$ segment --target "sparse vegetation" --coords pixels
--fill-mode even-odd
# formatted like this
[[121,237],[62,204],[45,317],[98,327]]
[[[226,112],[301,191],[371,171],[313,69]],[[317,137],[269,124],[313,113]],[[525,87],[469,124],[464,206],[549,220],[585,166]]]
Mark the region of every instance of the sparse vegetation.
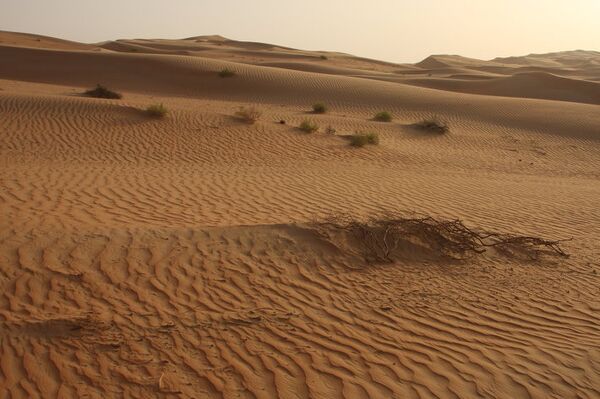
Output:
[[316,132],[319,128],[319,126],[313,121],[309,120],[305,120],[299,125],[300,130],[301,130],[307,133],[312,133]]
[[153,104],[146,108],[146,114],[152,117],[157,118],[162,118],[166,116],[168,112],[168,110],[162,103],[160,104]]
[[366,135],[360,134],[355,134],[350,137],[350,145],[356,147],[362,147],[368,144],[368,139]]
[[336,129],[330,125],[325,129],[325,132],[330,135],[334,135],[336,133]]
[[368,262],[383,263],[393,262],[403,256],[411,256],[416,247],[428,249],[434,254],[456,260],[462,260],[485,252],[489,247],[506,256],[534,260],[544,255],[570,256],[561,248],[562,243],[569,240],[550,240],[537,237],[485,231],[471,229],[458,219],[452,220],[436,219],[430,216],[406,217],[401,215],[389,214],[383,216],[361,221],[348,217],[337,217],[317,225],[318,231],[327,238],[332,239],[331,228],[348,233],[355,240],[360,252]]
[[392,119],[392,114],[386,111],[383,111],[378,113],[374,116],[374,120],[376,121],[383,122],[390,122]]
[[374,145],[378,145],[379,143],[379,136],[377,133],[369,132],[365,134],[368,140],[368,143]]
[[219,72],[219,76],[222,78],[227,78],[234,77],[236,74],[236,72],[230,69],[226,68],[225,68],[220,71]]
[[319,114],[323,114],[327,112],[327,108],[325,104],[321,103],[314,103],[312,107],[314,113]]
[[421,130],[433,132],[441,134],[445,134],[450,130],[448,125],[437,117],[425,119],[413,125],[417,128]]
[[324,60],[328,60],[328,57],[324,55],[322,55],[321,54],[320,59]]
[[262,115],[262,111],[253,106],[251,107],[242,107],[234,114],[237,118],[249,124],[254,124]]
[[368,144],[375,145],[379,145],[379,137],[377,133],[370,132],[366,133],[357,133],[351,136],[350,137],[350,145],[356,147],[362,147]]
[[121,99],[122,95],[109,89],[104,86],[97,84],[96,88],[85,91],[85,95],[96,98],[109,99]]

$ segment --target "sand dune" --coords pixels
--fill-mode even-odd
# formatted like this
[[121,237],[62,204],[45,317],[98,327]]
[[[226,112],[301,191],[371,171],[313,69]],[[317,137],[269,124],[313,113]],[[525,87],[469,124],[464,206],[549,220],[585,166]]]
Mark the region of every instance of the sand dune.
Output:
[[525,65],[538,66],[569,67],[593,65],[598,65],[600,62],[600,52],[596,51],[590,51],[577,50],[573,51],[569,51],[544,54],[531,54],[527,56],[515,57],[496,58],[492,61],[501,63]]
[[93,50],[97,49],[94,45],[90,45],[41,35],[14,32],[0,31],[0,46],[7,46],[26,47],[52,49],[71,50]]
[[[589,58],[589,52],[560,57],[565,74],[505,72],[524,68],[518,61],[481,61],[452,56],[434,57],[422,65],[396,65],[335,53],[305,52],[273,45],[230,41],[218,36],[171,40],[124,40],[77,48],[47,38],[28,46],[28,35],[0,33],[0,47],[0,379],[0,397],[265,398],[594,398],[600,397],[600,265],[598,261],[600,229],[600,118],[596,83],[582,79],[575,57]],[[544,256],[537,260],[491,251],[458,262],[443,256],[438,247],[416,242],[402,247],[394,264],[368,264],[355,240],[344,232],[313,224],[332,215],[352,214],[356,219],[392,211],[412,211],[444,218],[460,218],[471,228],[572,240],[563,244],[571,257]],[[445,135],[422,132],[412,124],[434,114],[448,122],[451,131]],[[92,99],[80,93],[100,82],[124,94],[121,100]],[[378,133],[380,145],[351,148],[346,136],[358,131]],[[241,106],[258,106],[263,116],[252,126],[232,117]],[[170,112],[163,120],[149,117],[143,109],[162,102]],[[320,131],[309,135],[296,128],[306,118],[319,123]],[[308,112],[313,102],[324,101],[330,110],[321,116]],[[392,123],[375,122],[372,115],[385,109],[394,115]],[[218,70],[233,69],[237,76],[220,79]],[[456,71],[460,76],[443,76],[442,71]],[[336,129],[335,134],[324,133],[327,125]],[[526,68],[542,68],[532,61]]]
[[[145,94],[178,96],[271,104],[290,104],[307,107],[318,101],[326,101],[339,114],[348,109],[369,116],[383,109],[393,111],[407,124],[436,113],[447,119],[476,120],[498,125],[515,126],[562,135],[585,137],[597,137],[598,114],[588,106],[578,104],[546,103],[504,98],[476,97],[436,91],[390,82],[343,76],[336,76],[243,64],[197,57],[153,55],[109,54],[90,52],[72,52],[0,47],[0,55],[10,61],[0,64],[0,75],[10,79],[76,86],[81,89],[101,83],[124,90]],[[238,75],[233,79],[218,79],[217,72],[224,68],[234,69]],[[558,115],[558,111],[567,109],[568,113]]]
[[432,70],[455,67],[473,68],[479,66],[492,65],[497,64],[493,62],[479,60],[471,58],[454,55],[432,55],[414,65],[422,69]]
[[452,91],[510,97],[536,98],[552,100],[568,101],[593,104],[600,104],[600,83],[566,78],[542,72],[518,73],[512,76],[492,79],[451,79],[412,79],[410,83],[421,86]]

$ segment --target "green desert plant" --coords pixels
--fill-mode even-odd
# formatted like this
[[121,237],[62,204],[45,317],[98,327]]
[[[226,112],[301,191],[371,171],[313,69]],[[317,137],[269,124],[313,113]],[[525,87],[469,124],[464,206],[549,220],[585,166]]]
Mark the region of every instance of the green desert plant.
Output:
[[225,68],[220,71],[219,72],[219,76],[222,78],[227,78],[232,77],[236,75],[236,72],[227,68]]
[[374,116],[374,120],[376,121],[383,122],[390,122],[392,119],[392,114],[386,111],[383,111],[378,113]]
[[365,135],[359,134],[355,134],[351,136],[350,137],[350,145],[356,147],[362,147],[368,144],[368,139]]
[[253,106],[251,107],[241,107],[235,114],[236,117],[246,123],[251,124],[255,123],[262,115],[262,111]]
[[155,104],[151,105],[146,108],[146,113],[150,116],[156,118],[162,118],[166,116],[168,112],[167,108],[161,103],[162,104]]
[[350,137],[350,145],[356,147],[362,147],[368,144],[377,145],[379,144],[379,137],[377,133],[370,132],[366,133],[357,133],[351,136]]
[[309,120],[305,120],[299,125],[300,130],[301,130],[307,133],[312,133],[316,132],[319,128],[319,126],[313,121]]
[[97,84],[96,88],[85,91],[84,94],[88,96],[96,98],[109,99],[121,99],[122,95],[119,93],[110,90],[104,86]]
[[318,114],[322,114],[327,112],[327,108],[325,104],[321,103],[314,103],[312,107],[314,113]]
[[364,134],[367,137],[368,143],[374,145],[378,145],[379,143],[379,137],[377,133],[369,132]]
[[421,130],[433,132],[437,133],[442,134],[449,132],[449,126],[438,118],[436,117],[425,119],[413,125],[417,128]]

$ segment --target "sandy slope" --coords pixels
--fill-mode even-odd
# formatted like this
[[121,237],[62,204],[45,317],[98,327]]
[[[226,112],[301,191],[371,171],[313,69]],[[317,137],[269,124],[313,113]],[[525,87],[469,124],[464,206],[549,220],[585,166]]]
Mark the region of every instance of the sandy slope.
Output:
[[3,46],[29,47],[36,48],[74,50],[98,50],[95,46],[46,36],[23,33],[0,31],[0,45]]
[[[220,37],[193,38],[183,41],[140,40],[101,44],[102,50],[29,45],[13,35],[13,45],[0,45],[0,309],[0,397],[365,398],[595,398],[600,396],[600,266],[598,262],[600,229],[600,109],[595,101],[582,101],[592,82],[555,73],[564,96],[531,99],[551,89],[531,74],[510,76],[483,68],[520,68],[518,61],[478,62],[453,56],[433,59],[477,78],[483,95],[416,87],[408,81],[430,73],[418,66],[396,66],[329,52],[327,61],[312,53],[257,43],[232,42]],[[463,262],[451,262],[433,249],[411,246],[394,265],[368,265],[349,242],[325,240],[309,222],[333,214],[348,213],[363,216],[388,210],[409,210],[463,219],[472,227],[574,240],[565,245],[571,258],[546,257],[535,262],[488,253]],[[434,113],[449,121],[452,131],[437,137],[415,130],[410,124]],[[122,100],[99,100],[78,95],[99,81],[125,93]],[[352,149],[343,136],[356,131],[378,131],[380,146]],[[239,107],[255,104],[264,112],[258,123],[249,126],[231,117]],[[148,104],[163,102],[171,112],[164,120],[149,119],[142,111]],[[308,117],[323,126],[319,133],[305,135],[295,127]],[[325,116],[306,113],[313,101],[326,101],[332,109]],[[370,120],[375,111],[393,111],[396,120],[387,124]],[[215,73],[226,66],[239,74],[223,80]],[[328,124],[338,129],[334,136],[322,132]]]
[[486,79],[464,79],[464,77],[451,79],[411,79],[410,84],[439,89],[480,94],[492,94],[498,96],[533,98],[568,101],[595,104],[600,104],[600,83],[588,81],[571,79],[542,72],[531,72],[527,73],[519,73],[509,77],[505,77]]

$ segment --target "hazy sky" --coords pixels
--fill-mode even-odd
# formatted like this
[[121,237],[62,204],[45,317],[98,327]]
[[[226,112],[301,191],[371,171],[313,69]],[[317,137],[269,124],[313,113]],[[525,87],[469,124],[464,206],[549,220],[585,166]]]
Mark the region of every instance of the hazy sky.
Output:
[[398,62],[416,62],[431,54],[455,54],[484,59],[503,56],[577,49],[600,50],[600,0],[327,0],[97,0],[0,0],[0,30],[36,33],[84,42],[96,42],[121,38],[180,38],[208,34],[219,34],[233,39],[264,42],[311,50],[330,50]]

